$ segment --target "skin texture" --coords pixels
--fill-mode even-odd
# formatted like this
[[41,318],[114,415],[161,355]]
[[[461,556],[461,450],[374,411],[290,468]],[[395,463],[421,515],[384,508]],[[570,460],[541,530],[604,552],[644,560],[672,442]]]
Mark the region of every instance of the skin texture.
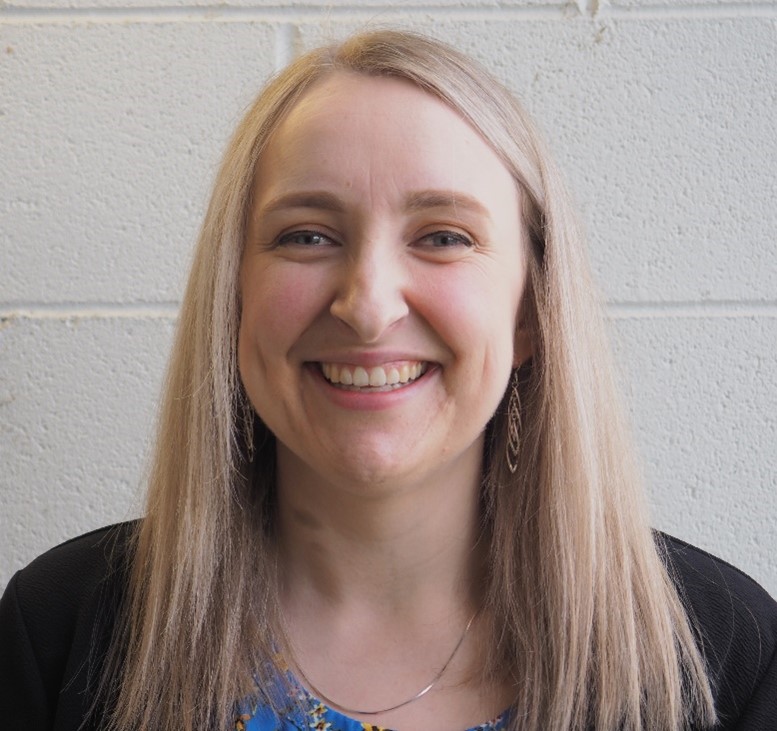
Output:
[[[240,280],[242,304],[238,363],[245,388],[258,414],[277,437],[280,542],[285,581],[282,602],[294,659],[323,691],[348,706],[381,707],[413,694],[427,683],[448,656],[477,603],[478,579],[483,573],[478,507],[484,429],[504,394],[512,368],[529,357],[529,336],[518,327],[526,274],[519,192],[506,167],[478,134],[448,106],[405,81],[340,73],[324,78],[303,96],[274,134],[258,164]],[[371,722],[402,728],[461,728],[490,719],[504,708],[506,689],[474,680],[482,663],[478,621],[440,686],[422,701]],[[346,389],[326,381],[320,363],[366,368],[423,363],[424,374],[400,388]]]

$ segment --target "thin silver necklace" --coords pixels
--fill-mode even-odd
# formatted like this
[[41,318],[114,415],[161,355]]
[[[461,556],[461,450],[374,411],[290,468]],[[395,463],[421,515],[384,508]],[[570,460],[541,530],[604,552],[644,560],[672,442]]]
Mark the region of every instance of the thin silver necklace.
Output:
[[302,679],[315,696],[322,700],[328,705],[349,715],[357,715],[374,716],[393,711],[408,705],[418,700],[427,694],[439,681],[456,655],[477,615],[477,610],[470,618],[462,634],[448,659],[429,684],[408,699],[390,707],[374,710],[362,710],[347,707],[331,699],[318,689],[308,678],[298,663],[295,663],[297,671]]

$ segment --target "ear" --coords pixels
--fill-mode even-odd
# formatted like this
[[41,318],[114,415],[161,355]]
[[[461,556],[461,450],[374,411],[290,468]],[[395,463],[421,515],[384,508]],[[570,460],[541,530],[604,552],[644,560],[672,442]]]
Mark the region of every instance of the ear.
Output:
[[529,329],[524,322],[520,322],[517,327],[514,336],[513,368],[517,368],[524,364],[533,354],[533,345],[531,333]]

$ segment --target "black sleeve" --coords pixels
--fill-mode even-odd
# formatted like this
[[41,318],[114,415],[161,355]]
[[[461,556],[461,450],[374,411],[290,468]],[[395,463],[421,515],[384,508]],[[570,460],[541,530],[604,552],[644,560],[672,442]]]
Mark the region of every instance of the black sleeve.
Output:
[[125,583],[126,544],[133,524],[122,524],[90,533],[62,544],[42,555],[13,577],[0,601],[0,728],[46,731],[82,731],[100,727],[97,717],[100,711],[95,702],[95,691],[100,679]]
[[51,727],[51,708],[32,643],[18,599],[17,588],[18,572],[10,581],[0,601],[0,719],[10,729],[47,729]]
[[726,562],[698,548],[672,537],[663,535],[659,544],[663,550],[668,567],[694,626],[707,664],[718,715],[718,722],[713,731],[777,731],[777,603],[751,578]]
[[732,731],[777,731],[777,649],[771,655],[766,671],[743,710],[736,724],[732,727]]

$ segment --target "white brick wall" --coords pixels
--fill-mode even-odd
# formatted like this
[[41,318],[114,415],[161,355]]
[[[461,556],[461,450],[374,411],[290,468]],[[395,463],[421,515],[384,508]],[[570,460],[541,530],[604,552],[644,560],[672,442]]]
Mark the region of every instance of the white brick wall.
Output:
[[609,305],[618,355],[658,526],[717,553],[745,569],[777,595],[777,176],[777,135],[777,2],[705,0],[553,3],[542,0],[428,0],[421,4],[372,0],[355,3],[292,0],[279,5],[255,0],[6,0],[0,3],[0,464],[0,589],[14,571],[42,550],[74,534],[137,514],[156,401],[190,253],[222,146],[241,112],[268,74],[304,47],[359,27],[385,24],[415,27],[455,43],[484,62],[518,92],[545,130],[586,216],[595,270]]

